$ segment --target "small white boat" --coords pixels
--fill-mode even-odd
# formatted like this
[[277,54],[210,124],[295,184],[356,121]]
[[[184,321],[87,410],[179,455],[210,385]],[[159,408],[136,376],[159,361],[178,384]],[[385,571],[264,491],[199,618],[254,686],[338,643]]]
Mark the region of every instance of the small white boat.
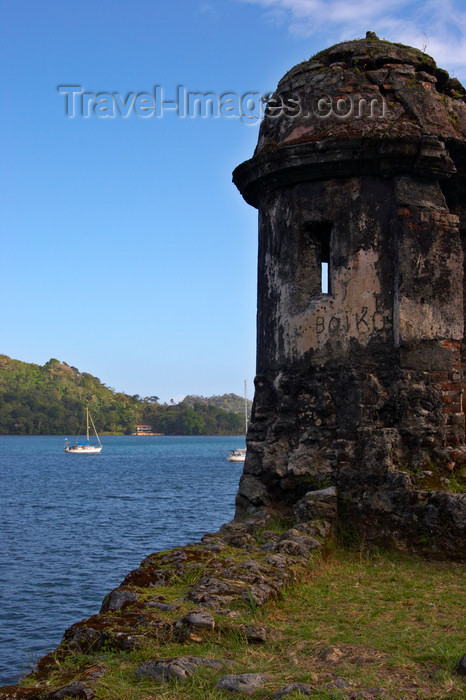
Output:
[[244,462],[246,457],[246,448],[240,448],[236,449],[232,449],[227,452],[227,460],[230,462]]
[[[73,454],[99,454],[103,448],[92,418],[89,413],[88,407],[86,407],[86,442],[77,442],[72,445],[67,437],[65,440],[65,452]],[[98,442],[98,445],[90,443],[89,436],[89,420],[91,423]]]
[[[247,448],[235,448],[237,449],[232,449],[227,452],[227,460],[230,462],[245,462]],[[244,389],[245,393],[244,398],[244,407],[245,429],[245,435],[247,435],[248,426],[247,399],[247,383],[245,380],[244,385]]]

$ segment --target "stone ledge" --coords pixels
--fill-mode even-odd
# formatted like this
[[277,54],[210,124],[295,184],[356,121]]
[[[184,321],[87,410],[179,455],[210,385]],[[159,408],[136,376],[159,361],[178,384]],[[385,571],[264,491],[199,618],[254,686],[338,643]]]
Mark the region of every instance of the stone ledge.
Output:
[[377,137],[370,138],[349,138],[336,141],[330,138],[319,141],[283,145],[273,151],[262,153],[239,165],[233,172],[233,181],[248,204],[258,208],[260,200],[261,193],[300,182],[336,177],[373,176],[392,177],[414,172],[418,176],[438,178],[440,176],[447,177],[455,173],[456,169],[443,142],[435,137],[419,136],[408,136],[393,139]]
[[[105,665],[83,668],[71,678],[56,672],[68,654],[82,653],[87,654],[104,650],[131,652],[149,643],[162,649],[165,643],[176,641],[182,643],[202,642],[214,632],[235,630],[247,643],[260,644],[275,634],[263,627],[240,624],[235,625],[235,618],[241,608],[256,608],[275,598],[309,566],[311,552],[320,549],[331,532],[331,526],[323,521],[304,523],[281,535],[267,528],[273,522],[269,515],[262,519],[252,518],[242,522],[233,521],[224,525],[218,533],[206,534],[200,542],[149,555],[138,568],[128,574],[121,585],[105,597],[100,613],[74,624],[65,632],[62,642],[54,652],[42,658],[28,679],[36,684],[31,687],[8,686],[0,689],[0,699],[52,700],[67,697],[93,699],[95,682],[105,674]],[[138,673],[164,681],[175,679],[181,681],[196,672],[198,666],[218,667],[226,664],[225,660],[192,657],[165,659],[159,656],[141,666]],[[178,586],[184,582],[183,595],[178,604],[163,603],[164,595],[149,595],[172,585]],[[238,683],[245,693],[254,684],[238,679]]]

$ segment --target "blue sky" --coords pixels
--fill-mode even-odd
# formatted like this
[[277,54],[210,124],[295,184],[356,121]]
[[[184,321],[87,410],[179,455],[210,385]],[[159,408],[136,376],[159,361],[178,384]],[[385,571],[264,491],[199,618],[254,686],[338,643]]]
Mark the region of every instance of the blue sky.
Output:
[[44,364],[51,356],[94,374],[117,391],[177,400],[186,394],[242,393],[245,378],[251,395],[255,364],[257,215],[242,199],[230,181],[233,167],[252,156],[258,133],[258,119],[250,123],[235,117],[180,118],[172,111],[143,118],[132,111],[128,117],[66,116],[65,97],[56,86],[75,85],[90,93],[153,93],[155,85],[161,86],[165,100],[175,99],[178,84],[193,92],[267,94],[290,67],[338,41],[364,36],[368,29],[387,39],[421,47],[464,83],[466,79],[466,2],[424,2],[392,0],[385,3],[312,0],[98,0],[1,0],[1,79],[0,352],[20,360]]

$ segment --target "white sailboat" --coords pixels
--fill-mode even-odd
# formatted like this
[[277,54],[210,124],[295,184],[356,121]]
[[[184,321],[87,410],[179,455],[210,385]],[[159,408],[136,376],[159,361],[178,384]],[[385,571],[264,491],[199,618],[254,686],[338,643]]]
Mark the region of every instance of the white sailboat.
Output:
[[235,449],[232,449],[227,452],[227,460],[230,462],[245,462],[246,452],[246,448],[239,448]]
[[[68,438],[65,439],[65,452],[73,454],[97,454],[101,452],[103,448],[92,418],[89,413],[88,407],[86,406],[86,442],[77,442],[73,444],[70,443]],[[89,421],[90,421],[99,445],[90,443],[89,436]]]
[[[246,454],[246,448],[235,448],[237,449],[232,449],[227,452],[227,460],[230,462],[234,462],[238,463],[245,462]],[[247,411],[248,407],[247,402],[247,383],[245,380],[245,402],[244,406],[245,416],[245,435],[247,435],[248,423],[248,416]]]

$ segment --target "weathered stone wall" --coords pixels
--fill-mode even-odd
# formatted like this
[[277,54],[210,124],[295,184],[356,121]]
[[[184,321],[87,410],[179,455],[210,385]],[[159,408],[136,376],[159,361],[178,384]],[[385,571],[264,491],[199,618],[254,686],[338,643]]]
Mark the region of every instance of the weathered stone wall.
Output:
[[[390,185],[379,183],[373,178],[349,178],[342,181],[334,179],[324,182],[300,183],[277,192],[262,204],[260,221],[261,241],[259,259],[258,372],[265,367],[278,366],[301,357],[310,351],[314,354],[347,354],[353,340],[363,347],[372,342],[383,343],[392,335],[392,300],[386,292],[390,285],[379,278],[391,274],[389,242],[383,238],[384,224],[389,225],[390,206],[383,210],[377,202],[379,196],[385,202],[393,198]],[[320,287],[320,265],[313,254],[312,225],[321,222],[331,223],[331,278],[332,294],[322,294]]]
[[[340,519],[365,531],[365,536],[416,543],[431,538],[435,547],[456,555],[466,509],[462,496],[437,494],[464,479],[464,414],[463,410],[464,328],[463,246],[465,237],[466,109],[464,89],[420,51],[371,39],[340,44],[290,71],[280,83],[262,127],[254,158],[235,169],[234,179],[246,200],[259,209],[258,326],[256,390],[245,467],[237,498],[237,517],[267,509],[303,513],[312,491],[331,486],[337,487]],[[377,98],[384,109],[373,114],[350,111],[318,117],[319,94],[327,105],[348,105]],[[329,261],[328,291],[321,291],[321,262]],[[272,115],[278,104],[292,104],[300,104],[300,111]]]

